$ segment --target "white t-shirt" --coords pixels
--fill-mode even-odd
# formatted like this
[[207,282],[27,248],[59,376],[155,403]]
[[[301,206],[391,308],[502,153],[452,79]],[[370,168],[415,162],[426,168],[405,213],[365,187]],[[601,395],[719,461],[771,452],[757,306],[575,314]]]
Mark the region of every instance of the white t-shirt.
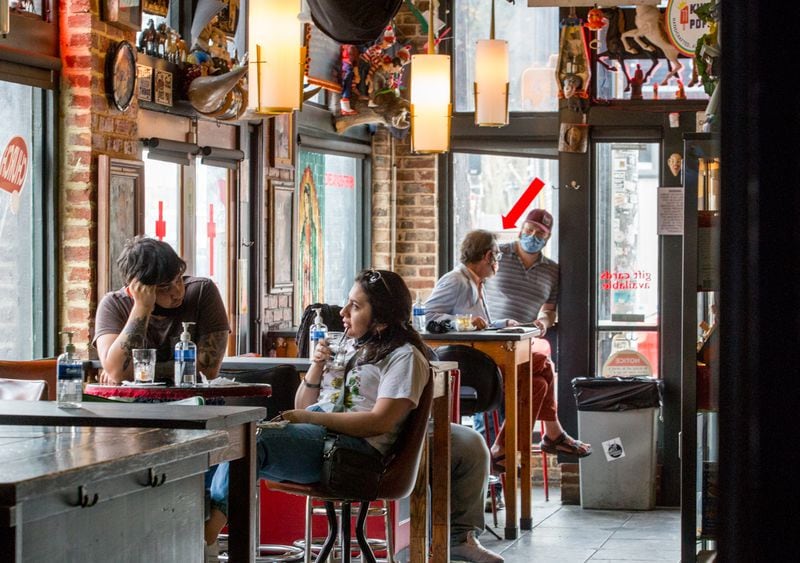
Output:
[[[383,398],[399,399],[404,398],[409,400],[416,406],[428,379],[429,373],[427,360],[417,348],[408,343],[391,352],[376,364],[364,364],[353,368],[347,375],[347,391],[344,402],[344,410],[348,412],[367,412],[372,410],[378,399]],[[343,370],[335,371],[326,370],[323,375],[322,386],[318,402],[314,405],[325,412],[333,412],[340,399]],[[371,445],[385,455],[397,439],[403,420],[391,432],[365,438]]]

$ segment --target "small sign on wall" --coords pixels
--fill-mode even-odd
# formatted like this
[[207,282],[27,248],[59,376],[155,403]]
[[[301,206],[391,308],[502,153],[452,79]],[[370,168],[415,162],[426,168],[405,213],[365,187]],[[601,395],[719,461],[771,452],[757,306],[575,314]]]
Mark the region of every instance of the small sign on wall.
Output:
[[150,66],[144,65],[137,65],[137,99],[144,101],[151,102],[153,97],[153,70]]

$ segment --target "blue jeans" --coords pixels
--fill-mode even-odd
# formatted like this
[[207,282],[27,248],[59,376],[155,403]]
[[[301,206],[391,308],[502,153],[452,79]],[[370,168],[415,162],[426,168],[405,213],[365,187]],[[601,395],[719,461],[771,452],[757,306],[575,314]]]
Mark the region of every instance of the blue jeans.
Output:
[[[259,478],[275,481],[290,481],[298,483],[314,483],[320,481],[324,441],[328,430],[319,424],[289,424],[280,428],[263,428],[259,430],[256,443],[257,457],[257,473]],[[227,515],[229,470],[228,463],[223,463],[218,466],[211,482],[210,490],[211,506],[218,509]],[[381,456],[379,452],[364,439],[341,434],[340,445],[377,456]]]

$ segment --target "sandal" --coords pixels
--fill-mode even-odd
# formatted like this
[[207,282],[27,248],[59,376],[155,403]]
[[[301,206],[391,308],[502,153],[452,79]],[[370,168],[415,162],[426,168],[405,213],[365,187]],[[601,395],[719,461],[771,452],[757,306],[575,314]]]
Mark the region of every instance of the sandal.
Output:
[[[582,458],[591,454],[592,450],[591,446],[569,436],[566,432],[562,432],[560,436],[555,439],[551,439],[545,435],[541,441],[541,450],[549,454],[564,454],[573,455]],[[585,452],[580,450],[585,447]]]

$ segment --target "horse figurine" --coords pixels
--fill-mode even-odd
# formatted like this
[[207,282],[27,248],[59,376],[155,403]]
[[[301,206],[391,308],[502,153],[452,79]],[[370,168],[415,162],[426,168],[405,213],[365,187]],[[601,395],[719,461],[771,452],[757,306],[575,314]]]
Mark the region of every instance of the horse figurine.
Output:
[[661,50],[668,63],[668,72],[660,85],[667,85],[670,78],[681,79],[680,72],[683,68],[683,64],[678,59],[679,52],[669,40],[665,28],[662,14],[658,7],[651,5],[637,5],[635,9],[635,28],[622,33],[621,38],[628,53],[637,53],[625,41],[630,38],[643,52],[655,52],[656,47]]
[[[631,91],[631,78],[625,63],[625,58],[629,58],[627,45],[623,42],[622,37],[626,25],[624,11],[617,7],[601,9],[607,21],[605,41],[606,50],[597,54],[597,62],[610,71],[615,72],[621,69],[626,79],[625,92]],[[645,84],[657,66],[659,61],[656,52],[652,50],[644,50],[636,55],[645,55],[651,59],[651,65],[642,77]],[[615,59],[620,67],[610,65],[605,61],[609,58]]]

